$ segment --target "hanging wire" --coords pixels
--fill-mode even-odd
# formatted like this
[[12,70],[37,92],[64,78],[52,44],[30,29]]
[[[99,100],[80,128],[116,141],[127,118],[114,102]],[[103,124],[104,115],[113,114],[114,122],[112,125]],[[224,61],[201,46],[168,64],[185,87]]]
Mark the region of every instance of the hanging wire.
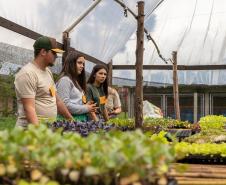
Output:
[[[155,47],[157,51],[159,57],[160,57],[167,65],[169,60],[172,64],[172,61],[169,57],[169,59],[164,58],[161,53],[158,47],[158,46],[154,40],[151,36],[149,32],[148,32],[146,28],[144,28],[144,31],[146,35],[148,41],[151,40]],[[121,0],[114,0],[114,1],[122,6],[124,10],[124,14],[126,18],[127,16],[127,11],[132,14],[135,19],[139,18],[138,17],[130,8],[126,6],[124,2]],[[157,4],[157,6],[153,9],[155,10],[164,0],[161,1],[161,2]]]
[[150,41],[151,40],[155,47],[157,51],[159,57],[160,57],[167,65],[169,60],[170,61],[172,62],[170,58],[167,59],[163,57],[155,41],[151,36],[149,32],[148,34],[148,32],[145,28],[144,31],[146,35],[147,40]]

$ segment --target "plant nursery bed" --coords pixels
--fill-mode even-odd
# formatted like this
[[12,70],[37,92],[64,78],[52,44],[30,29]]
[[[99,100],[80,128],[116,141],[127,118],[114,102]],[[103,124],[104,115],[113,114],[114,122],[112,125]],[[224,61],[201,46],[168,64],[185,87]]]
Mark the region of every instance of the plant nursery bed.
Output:
[[179,141],[183,139],[192,135],[193,134],[192,129],[168,129],[167,132],[176,136],[179,140]]

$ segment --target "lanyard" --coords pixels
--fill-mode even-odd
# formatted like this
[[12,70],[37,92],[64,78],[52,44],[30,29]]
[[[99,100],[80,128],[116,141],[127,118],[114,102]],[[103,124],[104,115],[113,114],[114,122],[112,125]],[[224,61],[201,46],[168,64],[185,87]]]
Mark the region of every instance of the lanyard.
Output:
[[[96,86],[92,85],[93,87],[93,89],[95,93],[99,99],[99,104],[102,105],[106,104],[106,96],[100,96],[100,94]],[[101,90],[103,90],[102,87]]]

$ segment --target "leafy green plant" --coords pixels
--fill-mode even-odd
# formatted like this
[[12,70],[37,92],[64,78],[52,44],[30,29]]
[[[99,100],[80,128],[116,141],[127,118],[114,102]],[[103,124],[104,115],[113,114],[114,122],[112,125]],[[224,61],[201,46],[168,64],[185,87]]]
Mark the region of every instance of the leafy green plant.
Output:
[[14,74],[11,74],[7,76],[1,76],[0,74],[0,100],[2,104],[3,108],[4,109],[0,110],[0,114],[2,114],[2,116],[6,116],[14,114],[14,109],[11,110],[8,108],[8,104],[9,100],[13,100],[13,102],[16,98],[14,87]]
[[[169,118],[145,118],[144,121],[143,127],[154,127],[152,128],[160,127],[161,129],[178,128],[191,128],[192,126],[192,124],[186,121],[180,121]],[[135,127],[135,123],[134,119],[128,119],[116,118],[112,118],[114,119],[110,119],[107,123],[113,124],[111,123],[113,123],[119,126],[127,126],[131,128],[133,128]]]
[[156,126],[160,126],[164,129],[175,128],[191,128],[191,123],[190,123],[186,121],[180,121],[169,118],[146,118],[144,121],[144,125],[151,126],[149,125]]
[[38,127],[30,125],[27,130],[16,128],[12,130],[8,130],[0,131],[0,180],[9,179],[14,181],[14,183],[18,183],[18,179],[24,179],[25,181],[34,181],[40,184],[42,179],[48,179],[46,183],[53,180],[63,184],[91,184],[96,182],[106,184],[115,183],[125,179],[129,180],[133,179],[132,183],[137,181],[146,180],[149,182],[155,181],[158,177],[166,172],[168,168],[168,163],[174,160],[174,149],[156,136],[151,139],[139,130],[132,132],[123,132],[117,131],[106,133],[92,134],[85,138],[75,133],[65,133],[63,136],[60,131],[53,132],[42,124]]
[[134,119],[131,119],[127,118],[129,119],[119,118],[113,118],[111,119],[106,123],[110,124],[114,124],[121,127],[124,126],[131,127],[129,128],[134,128],[135,127],[135,123]]
[[211,143],[204,143],[200,144],[194,143],[180,142],[175,145],[175,150],[178,159],[181,159],[187,156],[192,155],[201,155],[205,156],[210,155],[210,156],[217,155],[224,157],[226,157],[226,143],[219,144]]
[[226,117],[223,116],[209,115],[208,116],[202,117],[199,122],[200,125],[202,130],[218,129],[221,129],[222,130],[224,125],[226,122]]
[[9,116],[7,117],[0,117],[0,130],[9,129],[13,129],[15,126],[16,121],[16,117],[14,116]]
[[[225,141],[224,137],[224,135],[226,139],[226,132],[224,128],[226,117],[222,116],[210,115],[203,117],[200,119],[199,124],[201,128],[201,132],[184,139],[184,141],[192,143],[212,143],[216,142]],[[220,137],[218,136],[222,136],[222,138]]]

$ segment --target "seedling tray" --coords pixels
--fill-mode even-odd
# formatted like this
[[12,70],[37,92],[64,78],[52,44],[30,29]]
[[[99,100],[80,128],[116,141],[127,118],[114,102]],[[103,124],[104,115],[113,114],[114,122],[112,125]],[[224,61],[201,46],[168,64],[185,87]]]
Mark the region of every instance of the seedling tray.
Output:
[[204,155],[206,156],[202,155],[190,155],[184,158],[185,159],[178,160],[179,163],[183,163],[198,164],[220,164],[225,165],[226,163],[226,157],[223,157],[219,155]]

